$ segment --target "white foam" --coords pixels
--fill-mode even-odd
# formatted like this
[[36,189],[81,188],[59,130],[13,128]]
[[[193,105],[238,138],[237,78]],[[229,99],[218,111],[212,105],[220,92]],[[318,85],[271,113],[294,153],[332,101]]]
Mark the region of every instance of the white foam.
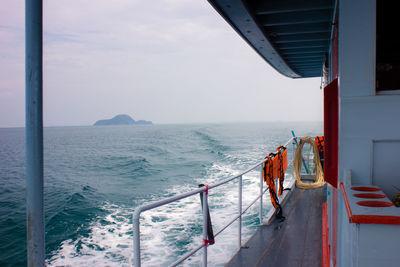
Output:
[[[178,255],[182,255],[186,252],[200,245],[202,241],[202,214],[199,196],[194,196],[165,206],[142,213],[140,225],[141,229],[141,245],[142,265],[147,266],[162,266],[170,264],[178,259]],[[109,214],[104,218],[97,218],[90,224],[88,237],[80,237],[76,240],[65,240],[47,263],[52,266],[131,266],[133,256],[133,241],[131,217],[134,208],[107,204],[103,207]],[[213,227],[215,233],[230,221],[238,212],[238,185],[236,180],[215,189],[210,190],[209,197],[210,210]],[[221,266],[229,260],[238,248],[238,224],[236,222],[216,238],[216,243],[208,248],[209,266]],[[214,163],[208,171],[206,178],[197,180],[198,183],[211,184],[241,172],[237,167],[243,167],[234,160],[234,164],[228,164]],[[256,169],[243,177],[243,208],[247,206],[259,193],[260,170]],[[255,230],[258,223],[258,203],[246,213],[243,219],[243,244]],[[188,260],[184,262],[183,266],[199,265],[201,261],[201,250]],[[177,194],[189,191],[196,187],[178,185],[170,189],[169,194]],[[263,197],[264,215],[271,207],[270,202]],[[83,247],[78,251],[79,246]]]

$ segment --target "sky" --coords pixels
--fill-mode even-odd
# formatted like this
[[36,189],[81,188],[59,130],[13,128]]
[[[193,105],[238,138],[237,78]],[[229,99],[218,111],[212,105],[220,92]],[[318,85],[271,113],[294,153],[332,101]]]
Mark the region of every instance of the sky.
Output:
[[[44,126],[92,125],[96,120],[110,118],[118,114],[128,114],[136,120],[142,119],[160,123],[204,123],[260,121],[322,121],[323,93],[320,89],[320,78],[293,79],[283,76],[270,66],[231,28],[206,0],[76,0],[44,0],[44,107]],[[25,49],[24,0],[1,0],[0,15],[0,127],[24,127],[25,113],[25,92],[24,55]]]

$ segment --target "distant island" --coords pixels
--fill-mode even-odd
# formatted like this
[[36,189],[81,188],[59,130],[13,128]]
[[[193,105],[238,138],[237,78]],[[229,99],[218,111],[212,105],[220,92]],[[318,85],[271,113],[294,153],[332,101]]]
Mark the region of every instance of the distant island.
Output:
[[128,115],[124,114],[120,114],[110,119],[99,120],[94,123],[94,126],[98,126],[117,125],[152,125],[152,123],[151,121],[141,120],[136,121]]

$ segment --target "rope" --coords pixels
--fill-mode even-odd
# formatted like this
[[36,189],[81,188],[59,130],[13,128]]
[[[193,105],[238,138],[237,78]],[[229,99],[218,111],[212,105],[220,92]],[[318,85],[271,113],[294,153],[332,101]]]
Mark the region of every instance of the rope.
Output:
[[[293,163],[292,175],[296,178],[296,186],[300,188],[307,189],[317,188],[323,186],[325,183],[323,175],[323,170],[320,161],[319,153],[318,148],[314,142],[314,138],[307,136],[300,140],[300,142],[295,152]],[[316,178],[314,183],[306,183],[301,180],[301,170],[303,158],[302,155],[302,150],[305,143],[308,143],[313,148],[314,160],[314,168],[313,172],[314,172]]]
[[396,194],[392,199],[392,201],[396,207],[400,207],[400,192]]

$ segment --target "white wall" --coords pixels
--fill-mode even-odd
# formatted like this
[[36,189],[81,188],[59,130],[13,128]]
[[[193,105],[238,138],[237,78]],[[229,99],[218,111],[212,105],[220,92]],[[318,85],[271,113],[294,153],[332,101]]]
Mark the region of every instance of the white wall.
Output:
[[[339,115],[340,119],[339,126],[339,180],[343,180],[343,173],[345,169],[352,169],[353,184],[368,184],[373,183],[381,187],[390,198],[395,192],[392,184],[400,188],[400,177],[398,169],[400,165],[400,157],[396,156],[399,152],[400,142],[400,95],[394,93],[390,95],[376,95],[375,86],[376,12],[376,0],[344,0],[339,2]],[[382,158],[382,149],[388,150],[386,157]],[[384,141],[389,141],[394,146],[388,146]],[[388,156],[394,160],[387,161]],[[375,150],[379,151],[379,157]]]

